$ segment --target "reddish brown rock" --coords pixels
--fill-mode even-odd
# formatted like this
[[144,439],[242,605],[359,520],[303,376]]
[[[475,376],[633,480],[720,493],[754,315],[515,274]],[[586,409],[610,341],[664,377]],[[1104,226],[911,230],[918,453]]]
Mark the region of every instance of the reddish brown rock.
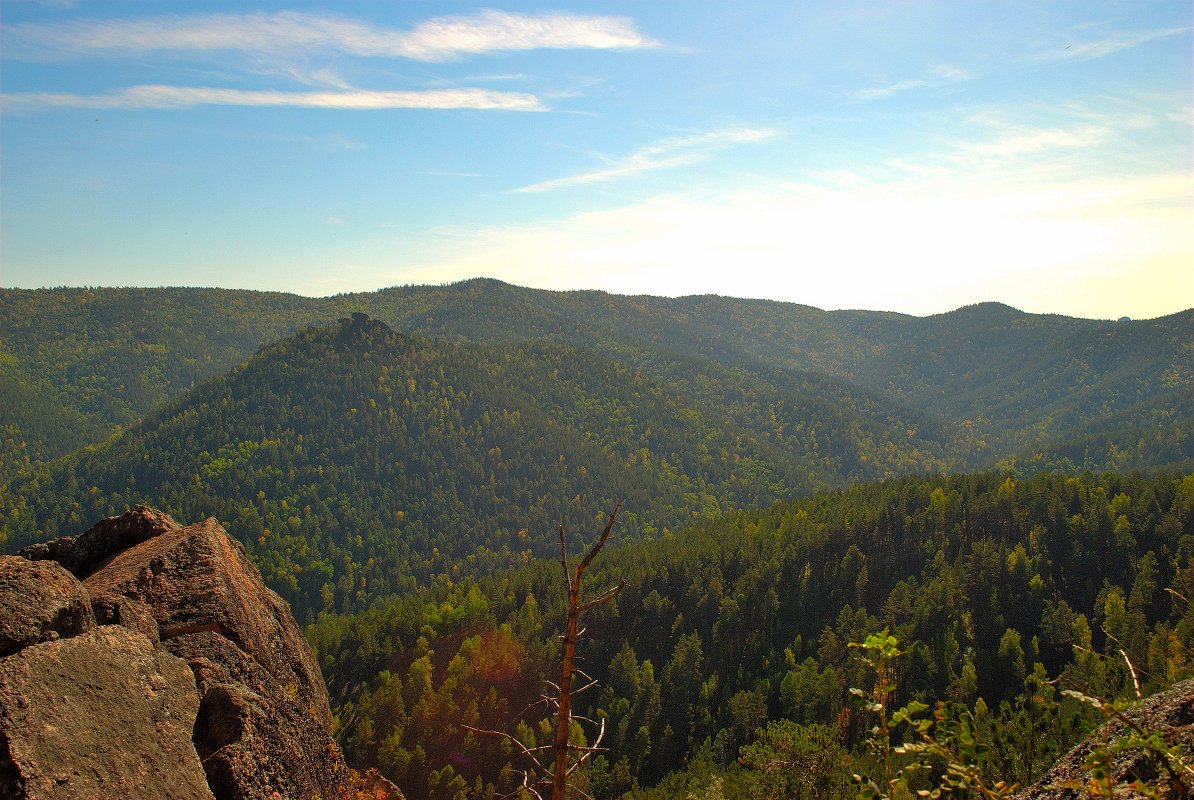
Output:
[[347,770],[329,734],[331,719],[326,688],[313,655],[284,601],[266,587],[240,545],[230,538],[213,518],[198,524],[163,532],[117,554],[83,582],[94,597],[122,597],[153,614],[163,648],[185,659],[195,673],[202,702],[193,738],[216,798],[335,797],[347,781]]
[[111,556],[145,540],[180,527],[169,515],[155,509],[137,504],[124,514],[106,518],[78,536],[67,536],[28,546],[19,551],[18,555],[33,561],[50,560],[58,562],[82,581]]
[[105,520],[78,537],[64,537],[20,551],[24,558],[0,565],[0,646],[20,651],[0,660],[0,797],[159,797],[239,799],[312,798],[402,800],[401,792],[378,775],[350,772],[330,736],[331,717],[325,685],[309,647],[284,601],[267,589],[242,548],[213,519],[185,528],[155,509],[136,505],[130,512]]
[[180,800],[211,800],[212,795],[190,737],[200,702],[192,673],[183,660],[155,648],[146,637],[121,627],[106,626],[69,639],[33,645],[0,661],[0,797],[50,800],[81,798],[176,798]]
[[405,800],[404,796],[397,786],[383,776],[375,768],[362,772],[353,770],[348,783],[337,800]]
[[160,642],[157,620],[150,609],[122,595],[110,593],[101,593],[90,597],[97,624],[104,625],[118,625],[141,633],[155,643]]
[[96,627],[88,592],[73,575],[55,562],[34,562],[15,556],[0,556],[0,657],[9,655],[35,643],[79,635]]

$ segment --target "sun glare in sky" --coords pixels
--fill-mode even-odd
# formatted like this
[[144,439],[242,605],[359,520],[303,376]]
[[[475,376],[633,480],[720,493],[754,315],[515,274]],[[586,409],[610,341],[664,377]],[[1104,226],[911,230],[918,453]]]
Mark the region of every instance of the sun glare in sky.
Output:
[[205,285],[323,294],[491,276],[524,286],[665,295],[714,294],[777,299],[828,308],[869,308],[927,315],[990,299],[1031,311],[1094,317],[1154,317],[1194,306],[1194,160],[1192,156],[1192,11],[1189,3],[835,2],[497,4],[487,8],[451,3],[82,3],[9,0],[3,14],[2,285]]

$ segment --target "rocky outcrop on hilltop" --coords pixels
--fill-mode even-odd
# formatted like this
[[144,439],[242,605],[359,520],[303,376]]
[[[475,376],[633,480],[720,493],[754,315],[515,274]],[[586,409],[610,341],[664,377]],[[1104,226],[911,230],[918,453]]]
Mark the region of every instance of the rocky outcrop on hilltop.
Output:
[[51,560],[60,564],[82,581],[113,555],[157,535],[181,527],[168,514],[142,505],[135,505],[128,513],[103,520],[78,536],[66,536],[30,545],[19,551],[18,555],[34,561]]
[[167,530],[113,556],[104,567],[87,577],[83,584],[95,598],[123,598],[147,610],[156,622],[162,648],[184,659],[192,667],[202,700],[195,729],[195,743],[216,797],[268,797],[273,790],[285,797],[327,796],[344,781],[345,766],[329,736],[331,717],[325,685],[313,655],[284,601],[267,589],[239,543],[231,539],[213,518],[196,525]]
[[[1141,749],[1131,748],[1115,754],[1111,776],[1116,786],[1116,795],[1127,800],[1144,800],[1146,796],[1128,786],[1139,780],[1157,797],[1185,797],[1194,791],[1194,775],[1188,769],[1194,762],[1194,680],[1188,680],[1147,698],[1124,713],[1124,717],[1143,732],[1160,734],[1167,746],[1176,749],[1187,768],[1176,770],[1183,779],[1185,790],[1175,785],[1166,770],[1162,768]],[[1130,732],[1129,726],[1121,720],[1112,720],[1074,748],[1057,762],[1037,783],[1020,791],[1013,800],[1080,800],[1090,795],[1086,789],[1090,784],[1091,777],[1083,762],[1097,748],[1110,746]]]
[[[138,506],[125,514],[105,520],[78,537],[63,537],[0,559],[0,668],[0,797],[63,798],[110,796],[239,799],[352,797],[366,784],[348,770],[330,734],[331,717],[326,689],[313,654],[284,602],[266,587],[242,547],[213,519],[184,527],[155,509]],[[392,785],[372,780],[370,797],[402,797]]]

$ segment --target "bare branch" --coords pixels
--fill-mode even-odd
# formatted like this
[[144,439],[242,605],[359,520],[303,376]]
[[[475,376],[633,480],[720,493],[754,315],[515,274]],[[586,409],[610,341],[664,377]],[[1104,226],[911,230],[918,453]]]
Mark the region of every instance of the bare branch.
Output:
[[547,703],[550,705],[551,698],[545,695],[541,695],[541,699],[530,704],[522,711],[513,718],[517,720],[528,712],[540,704]]
[[581,688],[572,690],[573,696],[577,695],[581,693],[598,685],[598,681],[592,680]]
[[561,551],[561,564],[563,568],[565,586],[570,589],[572,584],[572,577],[569,565],[567,552],[564,526],[561,523],[558,527],[558,534]]
[[611,532],[619,511],[622,505],[622,501],[619,498],[616,502],[610,514],[606,525],[600,537],[577,567],[577,576],[583,573],[603,547]]
[[626,585],[624,581],[617,585],[608,589],[598,597],[583,604],[580,608],[582,612],[603,604],[607,603],[616,597]]
[[1124,649],[1122,647],[1117,649],[1127,664],[1132,678],[1136,699],[1140,700],[1142,696],[1136,670]]
[[[529,782],[529,774],[524,771],[523,774],[523,787],[532,794],[539,800],[543,800],[542,796]],[[537,780],[536,783],[541,782]]]
[[529,750],[517,737],[501,731],[486,729],[482,729],[467,725],[461,725],[465,729],[477,733],[496,736],[509,740],[513,743],[522,751],[523,755],[529,758],[535,765],[538,769],[546,775],[549,775],[551,771],[542,765],[535,756],[533,752],[544,750],[551,749],[551,746],[538,746]]
[[[572,714],[572,701],[575,696],[598,685],[597,681],[575,666],[577,641],[586,631],[579,625],[581,613],[614,600],[625,586],[624,581],[584,603],[580,602],[583,575],[608,540],[622,505],[620,498],[614,505],[603,530],[579,564],[570,564],[567,549],[566,533],[563,525],[558,526],[561,565],[568,597],[568,609],[565,632],[559,637],[562,644],[561,677],[560,683],[544,680],[550,692],[542,695],[540,700],[527,707],[518,717],[542,703],[555,716],[553,744],[528,747],[515,737],[500,731],[463,726],[467,730],[477,733],[500,736],[512,742],[537,771],[539,777],[532,782],[530,769],[523,771],[523,788],[537,800],[545,800],[539,789],[551,784],[551,800],[563,800],[570,790],[590,800],[590,796],[569,783],[568,779],[596,752],[603,752],[609,749],[599,746],[605,734],[605,718],[600,719],[599,723],[590,718]],[[571,725],[573,721],[599,726],[599,732],[592,746],[573,745],[569,742]],[[554,753],[554,765],[550,770],[539,761],[537,755],[548,751]],[[573,689],[574,675],[586,682],[579,688]]]
[[601,751],[608,751],[608,748],[587,748],[586,750],[568,771],[569,774],[575,771],[588,760],[593,753]]
[[584,791],[575,786],[571,786],[572,790],[587,800],[593,800],[593,797]]

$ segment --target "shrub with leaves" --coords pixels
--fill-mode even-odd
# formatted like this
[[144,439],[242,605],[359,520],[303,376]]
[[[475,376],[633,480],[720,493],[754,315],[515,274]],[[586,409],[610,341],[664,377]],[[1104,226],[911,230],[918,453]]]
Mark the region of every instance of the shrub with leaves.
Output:
[[[893,693],[892,674],[893,662],[906,653],[898,648],[898,640],[886,630],[868,636],[864,642],[849,645],[875,674],[875,683],[870,692],[851,687],[850,694],[861,699],[866,710],[876,715],[877,723],[870,731],[867,744],[881,759],[884,771],[882,786],[872,778],[856,774],[853,779],[859,784],[861,800],[885,800],[913,795],[935,800],[950,793],[972,794],[987,800],[1001,800],[1013,794],[1014,788],[1003,781],[992,784],[985,781],[978,766],[985,756],[990,746],[981,741],[971,712],[958,704],[939,702],[931,717],[923,716],[930,706],[914,700],[893,711],[889,711]],[[922,772],[931,773],[939,770],[939,777],[934,788],[915,788],[914,776]],[[899,745],[893,745],[893,731],[905,726],[913,738]],[[900,765],[896,766],[892,756],[902,756]]]

